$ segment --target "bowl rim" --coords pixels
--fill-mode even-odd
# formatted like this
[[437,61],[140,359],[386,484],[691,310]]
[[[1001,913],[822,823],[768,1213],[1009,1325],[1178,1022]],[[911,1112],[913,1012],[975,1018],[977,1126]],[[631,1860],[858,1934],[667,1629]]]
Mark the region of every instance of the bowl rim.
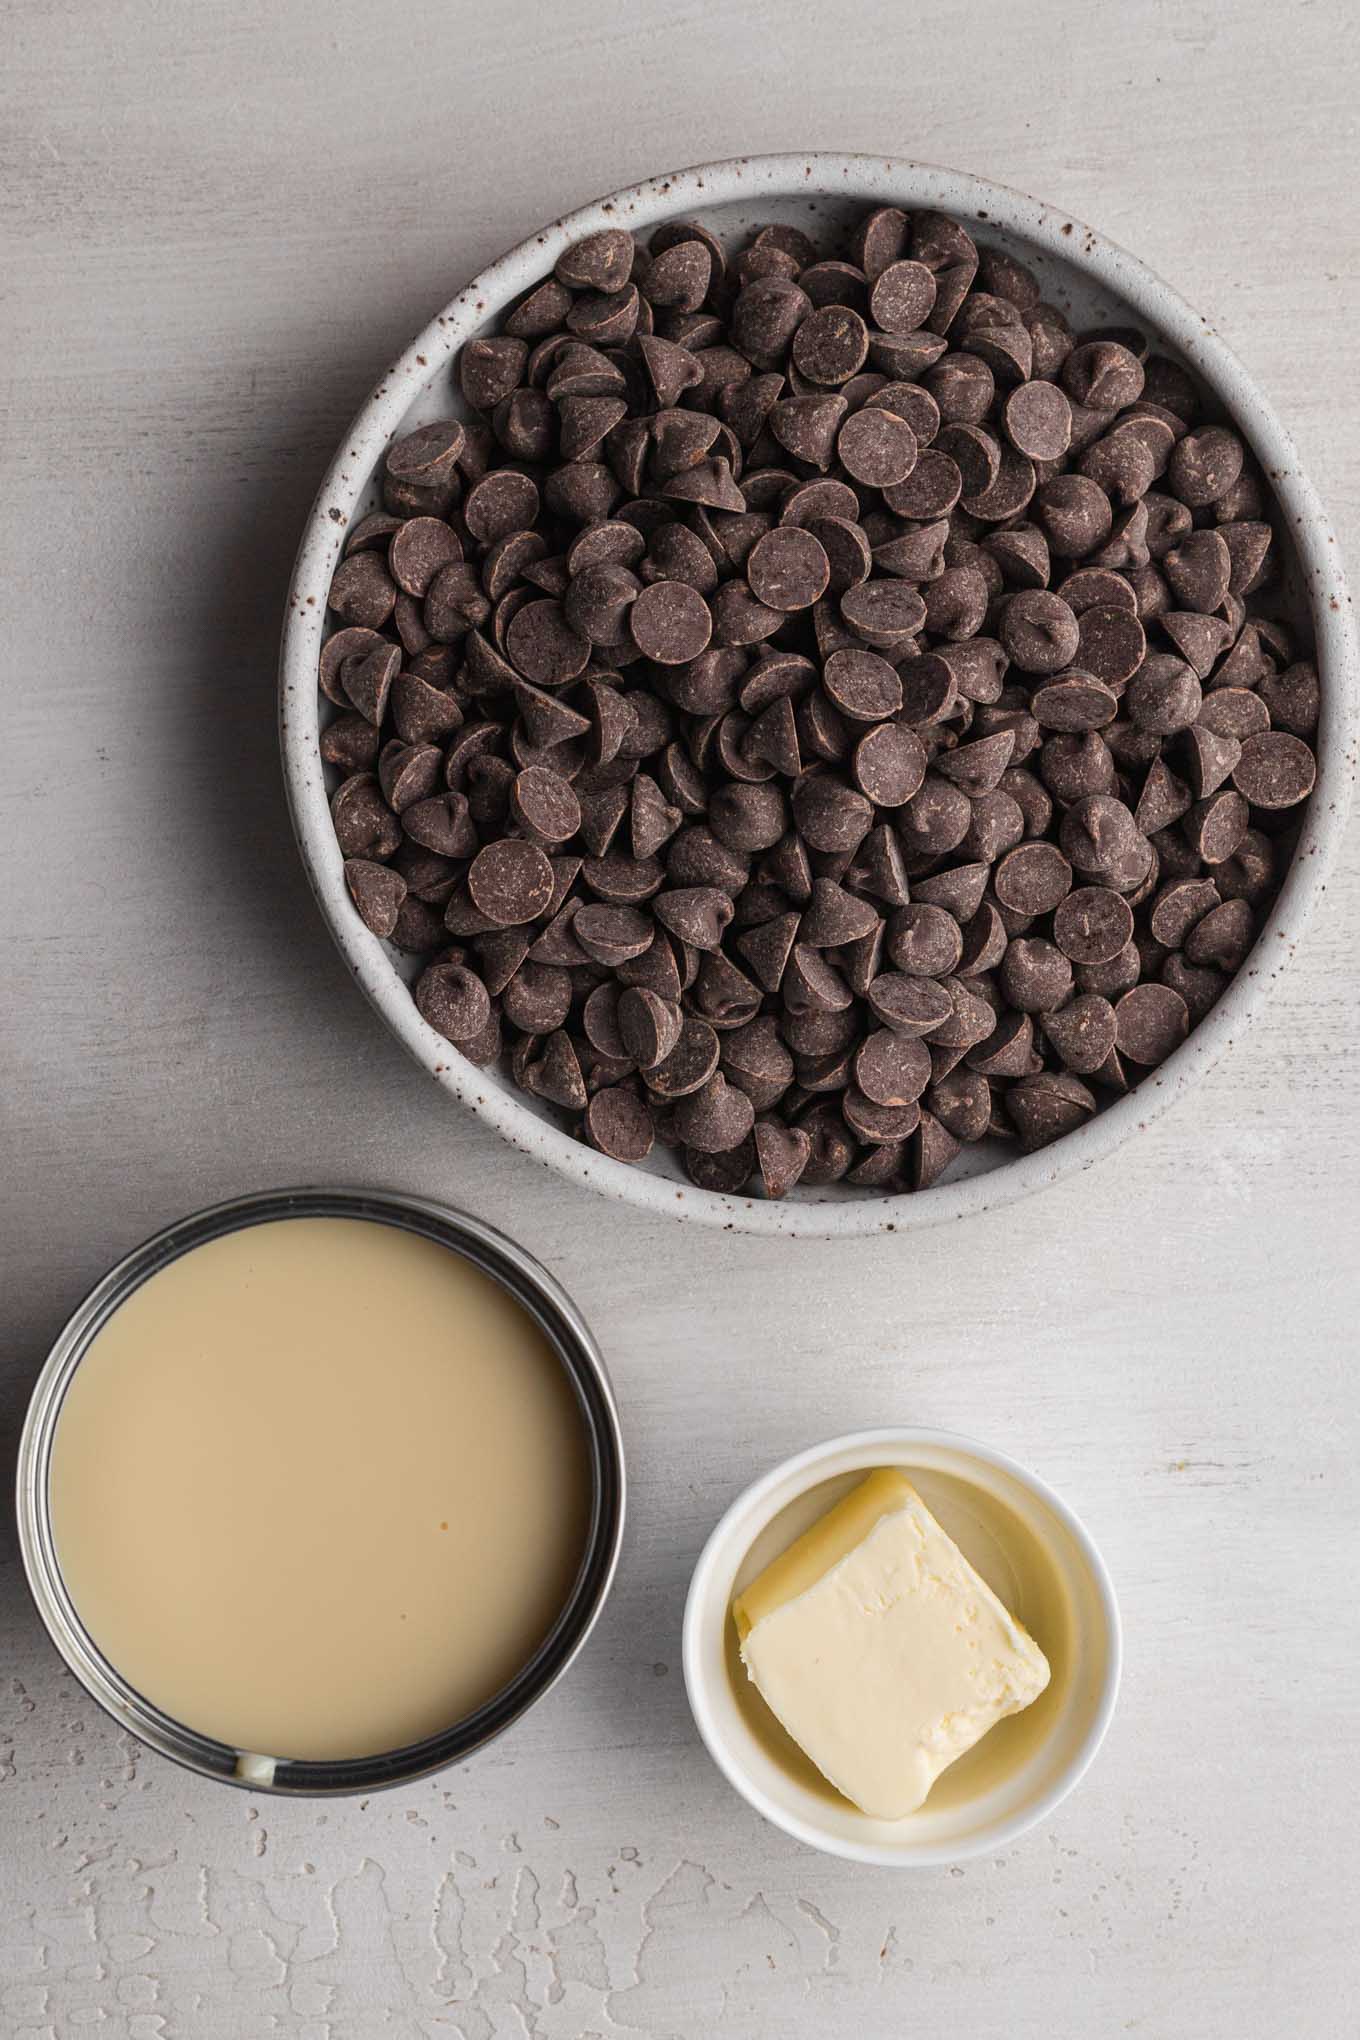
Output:
[[[1084,1523],[1054,1489],[1013,1456],[968,1435],[936,1427],[880,1426],[840,1435],[805,1448],[778,1463],[736,1494],[706,1540],[691,1574],[682,1627],[682,1670],[692,1717],[708,1753],[734,1790],[766,1820],[806,1846],[849,1861],[896,1870],[926,1870],[994,1853],[1046,1819],[1082,1780],[1101,1748],[1117,1703],[1123,1668],[1123,1629],[1117,1598],[1107,1565]],[[1076,1555],[1094,1590],[1106,1636],[1105,1670],[1089,1722],[1073,1753],[1051,1784],[1023,1808],[982,1828],[958,1843],[931,1842],[904,1852],[831,1834],[779,1806],[741,1767],[718,1728],[709,1703],[709,1682],[700,1663],[709,1615],[704,1603],[712,1576],[736,1527],[746,1525],[746,1551],[769,1519],[764,1506],[793,1481],[798,1494],[815,1485],[820,1469],[848,1454],[937,1450],[952,1452],[1008,1476],[1050,1511],[1072,1540]],[[898,1456],[889,1463],[909,1464]],[[871,1456],[864,1466],[880,1463]]]
[[[1024,192],[939,166],[865,153],[810,152],[732,158],[654,177],[582,206],[526,237],[456,294],[404,351],[359,411],[327,471],[306,523],[289,590],[280,655],[280,741],[289,809],[302,861],[331,935],[362,990],[410,1055],[433,1077],[519,1149],[572,1180],[650,1212],[760,1235],[849,1238],[916,1230],[1004,1206],[1102,1160],[1135,1131],[1144,1129],[1214,1065],[1260,1008],[1293,955],[1344,834],[1357,762],[1357,643],[1353,609],[1334,532],[1290,439],[1261,390],[1213,327],[1147,266],[1096,230]],[[1084,1126],[1036,1153],[1008,1159],[989,1171],[913,1193],[771,1200],[706,1190],[612,1160],[548,1121],[465,1059],[421,1018],[383,943],[363,925],[346,891],[320,762],[316,675],[330,577],[358,498],[413,403],[431,392],[465,338],[551,268],[562,248],[586,233],[621,223],[638,232],[674,217],[747,199],[796,195],[939,208],[1028,242],[1120,295],[1214,390],[1269,476],[1298,556],[1325,686],[1317,742],[1318,777],[1291,866],[1250,957],[1212,1010],[1177,1050],[1132,1093],[1104,1107]]]

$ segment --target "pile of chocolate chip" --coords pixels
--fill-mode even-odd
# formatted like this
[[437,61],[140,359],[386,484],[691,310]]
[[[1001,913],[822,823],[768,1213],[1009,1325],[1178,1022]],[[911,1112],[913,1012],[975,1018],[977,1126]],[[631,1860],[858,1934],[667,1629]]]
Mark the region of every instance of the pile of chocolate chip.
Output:
[[1234,430],[1206,420],[1192,379],[1132,329],[1074,333],[1026,268],[942,215],[867,214],[829,260],[796,228],[769,225],[733,256],[700,224],[668,223],[642,248],[621,228],[585,238],[456,367],[466,415],[425,425],[389,447],[379,509],[355,524],[333,578],[319,685],[336,708],[320,747],[341,776],[332,807],[351,897],[369,929],[423,962],[413,993],[425,1021],[478,1065],[506,1055],[513,1077],[606,1155],[637,1163],[663,1141],[699,1186],[731,1192],[845,1181],[882,1191],[929,1186],[966,1143],[997,1136],[1030,1151],[1078,1127],[1165,1058],[1210,1009],[1251,949],[1313,780],[1319,680],[1269,600],[1279,570],[1265,487]]

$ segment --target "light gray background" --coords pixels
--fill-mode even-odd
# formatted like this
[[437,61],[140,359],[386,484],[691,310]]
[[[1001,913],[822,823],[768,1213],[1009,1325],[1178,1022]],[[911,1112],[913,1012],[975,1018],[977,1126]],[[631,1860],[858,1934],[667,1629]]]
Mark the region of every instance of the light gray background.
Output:
[[[5,585],[0,1106],[3,1428],[9,1448],[47,1342],[87,1282],[150,1230],[208,1199],[296,1180],[371,1182],[447,1195],[524,1238],[574,1291],[606,1346],[623,1402],[635,1501],[617,1593],[586,1658],[544,1707],[468,1770],[360,1806],[261,1802],[186,1778],[116,1735],[59,1668],[29,1608],[7,1532],[0,1596],[0,2034],[138,2040],[359,2040],[377,2037],[930,2035],[1332,2040],[1354,2021],[1356,1678],[1357,965],[1354,847],[1271,1009],[1194,1096],[1113,1162],[1026,1205],[941,1234],[860,1244],[761,1243],[645,1222],[537,1170],[440,1097],[389,1041],[330,949],[292,851],[275,762],[272,692],[277,629],[294,541],[330,449],[384,364],[461,281],[548,216],[645,173],[731,152],[828,146],[911,153],[1031,188],[1139,251],[1230,337],[1289,423],[1356,564],[1360,549],[1360,441],[1354,421],[1360,66],[1344,0],[1297,4],[859,5],[382,0],[5,0],[0,9],[0,557]],[[908,1879],[820,1860],[765,1827],[732,1796],[695,1741],[678,1672],[678,1627],[687,1570],[719,1510],[765,1464],[819,1435],[887,1419],[971,1429],[1035,1465],[1084,1514],[1116,1573],[1129,1635],[1126,1689],[1105,1753],[1074,1800],[997,1860]]]

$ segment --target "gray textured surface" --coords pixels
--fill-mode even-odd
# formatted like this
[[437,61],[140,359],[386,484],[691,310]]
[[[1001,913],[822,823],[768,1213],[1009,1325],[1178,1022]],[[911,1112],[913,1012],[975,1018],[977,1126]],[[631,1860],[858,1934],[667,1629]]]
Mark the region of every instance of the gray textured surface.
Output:
[[[7,1534],[0,1588],[0,2034],[140,2040],[365,2040],[370,2036],[805,2035],[965,2030],[982,2040],[1135,2032],[1166,2040],[1340,2034],[1354,2015],[1355,1550],[1357,973],[1354,850],[1269,1013],[1188,1101],[1114,1163],[1009,1213],[892,1246],[752,1243],[647,1223],[534,1169],[441,1100],[384,1036],[325,939],[288,840],[272,743],[274,641],[294,539],[327,453],[382,365],[459,281],[546,216],[645,171],[745,148],[883,146],[1034,188],[1138,250],[1234,341],[1289,423],[1355,562],[1360,550],[1360,440],[1334,404],[1360,310],[1353,218],[1360,66],[1341,0],[1277,11],[1258,0],[1206,13],[1140,0],[1118,10],[870,5],[844,12],[833,58],[816,41],[825,10],[795,5],[491,6],[8,2],[0,83],[0,501],[6,846],[0,1061],[1,1423],[9,1445],[47,1340],[89,1279],[150,1229],[204,1200],[289,1179],[373,1180],[455,1198],[534,1245],[595,1322],[621,1390],[634,1479],[633,1526],[615,1600],[587,1657],[542,1710],[466,1772],[361,1805],[283,1806],[197,1784],[121,1742],[58,1669],[28,1608]],[[1129,1633],[1126,1691],[1106,1751],[1077,1798],[1002,1860],[904,1881],[811,1857],[749,1816],[697,1748],[678,1676],[678,1620],[688,1567],[716,1513],[760,1466],[815,1435],[893,1418],[972,1429],[1034,1464],[1085,1516],[1115,1571]]]

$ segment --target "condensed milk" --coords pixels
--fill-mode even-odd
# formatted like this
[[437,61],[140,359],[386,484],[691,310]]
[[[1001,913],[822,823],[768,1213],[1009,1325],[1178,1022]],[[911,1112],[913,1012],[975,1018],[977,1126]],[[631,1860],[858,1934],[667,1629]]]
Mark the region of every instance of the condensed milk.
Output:
[[450,1244],[374,1217],[326,1214],[276,1217],[219,1232],[160,1264],[103,1316],[68,1375],[47,1434],[45,1491],[51,1554],[74,1619],[120,1680],[153,1709],[199,1736],[266,1760],[237,1774],[270,1777],[275,1761],[341,1766],[437,1738],[483,1709],[530,1664],[593,1569],[596,1600],[611,1571],[621,1512],[621,1481],[601,1554],[599,1424],[546,1319]]

